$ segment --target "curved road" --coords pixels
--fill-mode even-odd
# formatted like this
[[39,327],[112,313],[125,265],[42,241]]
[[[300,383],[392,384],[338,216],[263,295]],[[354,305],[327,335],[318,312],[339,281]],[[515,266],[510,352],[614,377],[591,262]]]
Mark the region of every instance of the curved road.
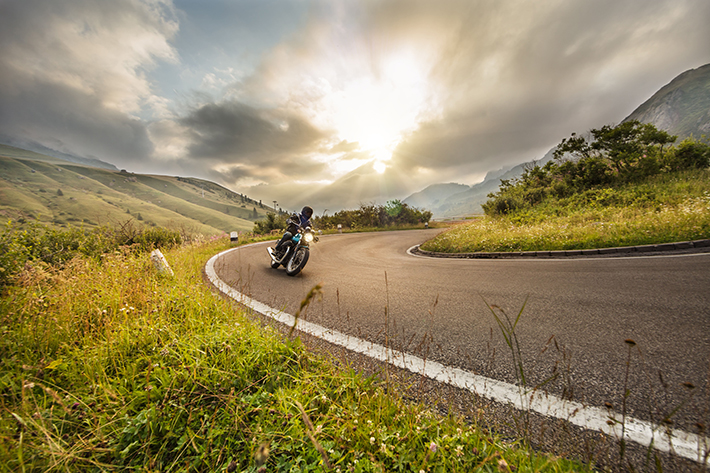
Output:
[[[674,425],[696,433],[695,422],[706,422],[708,403],[707,383],[710,365],[710,254],[647,257],[568,259],[437,259],[409,256],[407,249],[434,236],[439,230],[331,235],[314,244],[307,267],[297,277],[288,277],[283,269],[270,269],[265,243],[240,248],[221,257],[214,266],[220,278],[244,294],[294,315],[302,299],[313,286],[323,282],[322,300],[314,301],[301,318],[351,335],[492,378],[514,383],[516,378],[510,353],[488,305],[499,307],[514,320],[524,306],[516,331],[529,387],[543,381],[557,369],[558,378],[546,386],[555,394],[600,407],[607,401],[621,412],[627,361],[630,353],[628,413],[638,418],[657,421],[692,395],[674,421]],[[635,348],[624,342],[626,338],[636,341]],[[681,383],[691,383],[698,388],[690,390]]]

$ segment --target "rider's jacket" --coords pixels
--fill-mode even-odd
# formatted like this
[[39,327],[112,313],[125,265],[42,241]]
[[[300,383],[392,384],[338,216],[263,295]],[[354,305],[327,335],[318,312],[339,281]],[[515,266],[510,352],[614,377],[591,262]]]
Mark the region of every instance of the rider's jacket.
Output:
[[306,218],[306,217],[299,213],[293,213],[287,221],[287,227],[286,231],[295,236],[300,226],[304,228],[308,226],[312,226],[310,219]]

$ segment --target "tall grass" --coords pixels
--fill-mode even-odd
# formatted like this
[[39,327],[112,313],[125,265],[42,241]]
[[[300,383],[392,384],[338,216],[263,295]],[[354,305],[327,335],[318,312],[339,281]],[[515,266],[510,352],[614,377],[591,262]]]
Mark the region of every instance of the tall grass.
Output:
[[421,246],[423,250],[454,253],[459,252],[537,251],[599,248],[675,242],[710,238],[710,171],[697,171],[655,177],[642,185],[630,185],[617,189],[608,188],[590,191],[565,199],[547,201],[533,208],[503,216],[481,218],[469,224],[458,225]]
[[176,276],[158,276],[145,253],[118,249],[95,259],[79,255],[59,267],[29,260],[5,290],[0,307],[0,471],[328,471],[580,471],[586,467],[549,455],[534,453],[521,444],[507,442],[459,417],[437,415],[425,406],[403,402],[376,377],[364,377],[351,370],[340,369],[307,351],[298,338],[291,340],[273,329],[257,324],[228,302],[210,293],[200,273],[207,258],[230,244],[225,239],[185,245],[164,251]]

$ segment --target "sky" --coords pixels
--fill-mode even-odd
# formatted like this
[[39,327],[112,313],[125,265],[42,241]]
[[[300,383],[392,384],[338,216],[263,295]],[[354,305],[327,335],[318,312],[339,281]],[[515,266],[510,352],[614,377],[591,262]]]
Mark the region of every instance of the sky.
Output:
[[14,144],[30,142],[80,156],[97,158],[132,172],[206,178],[255,199],[290,210],[309,204],[319,213],[404,198],[432,184],[454,182],[471,185],[481,181],[486,173],[539,158],[568,135],[619,122],[664,85],[684,71],[710,63],[710,0],[321,0],[0,0],[0,142]]

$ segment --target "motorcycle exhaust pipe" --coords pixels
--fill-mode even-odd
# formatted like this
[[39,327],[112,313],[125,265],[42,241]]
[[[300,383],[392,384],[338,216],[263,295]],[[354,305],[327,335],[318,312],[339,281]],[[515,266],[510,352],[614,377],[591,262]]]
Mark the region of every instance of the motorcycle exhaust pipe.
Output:
[[279,259],[277,259],[274,253],[274,251],[271,247],[267,247],[267,251],[274,262],[280,264],[286,257],[289,253],[291,248],[287,247],[285,252],[283,256]]

